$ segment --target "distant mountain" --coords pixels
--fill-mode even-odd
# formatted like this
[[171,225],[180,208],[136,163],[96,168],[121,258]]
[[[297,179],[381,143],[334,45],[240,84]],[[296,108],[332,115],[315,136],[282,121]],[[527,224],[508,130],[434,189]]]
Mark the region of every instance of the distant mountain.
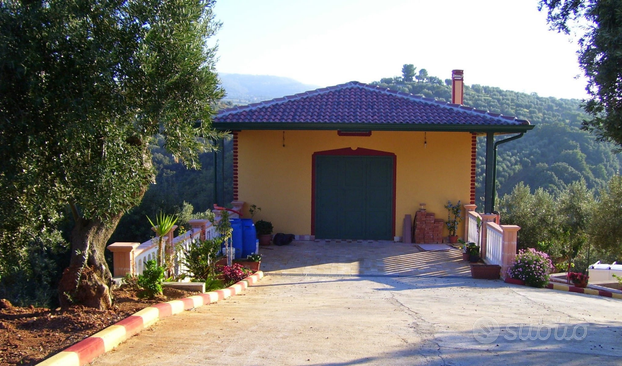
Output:
[[226,92],[226,97],[222,100],[232,102],[235,104],[248,104],[304,92],[318,88],[318,86],[304,84],[290,78],[274,76],[219,73],[219,77]]

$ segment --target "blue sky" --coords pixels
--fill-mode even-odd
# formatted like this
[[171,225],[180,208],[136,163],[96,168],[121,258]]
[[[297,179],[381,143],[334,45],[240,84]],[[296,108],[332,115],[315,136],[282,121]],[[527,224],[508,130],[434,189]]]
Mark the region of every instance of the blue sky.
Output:
[[216,18],[224,24],[215,37],[219,45],[217,68],[218,72],[282,76],[320,87],[335,85],[350,81],[371,82],[385,77],[400,76],[402,64],[414,64],[418,69],[425,68],[430,75],[443,79],[451,78],[451,69],[464,69],[465,83],[495,86],[504,89],[560,98],[585,98],[585,79],[576,77],[582,74],[577,62],[576,45],[569,37],[549,30],[544,12],[538,12],[537,0],[438,0],[434,1],[412,0],[219,0],[215,7]]

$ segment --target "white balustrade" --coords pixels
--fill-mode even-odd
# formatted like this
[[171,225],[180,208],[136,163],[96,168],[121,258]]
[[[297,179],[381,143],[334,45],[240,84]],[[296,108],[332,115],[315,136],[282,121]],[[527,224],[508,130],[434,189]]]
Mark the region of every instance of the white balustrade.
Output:
[[480,247],[480,238],[478,226],[478,217],[481,223],[481,216],[477,212],[471,211],[472,212],[467,212],[467,216],[468,234],[467,242],[471,242],[476,243]]
[[503,231],[500,226],[491,222],[485,223],[486,237],[486,248],[485,259],[486,263],[490,264],[503,265]]
[[[175,254],[173,270],[176,277],[187,272],[187,268],[184,263],[185,261],[185,252],[189,250],[192,244],[201,240],[201,229],[196,228],[189,231],[173,239],[173,243]],[[157,260],[158,252],[158,237],[143,243],[137,247],[134,254],[135,272],[134,274],[138,275],[143,273],[147,261],[152,260]],[[207,239],[212,239],[219,236],[212,224],[206,230],[205,235]],[[164,242],[165,247],[169,243]]]

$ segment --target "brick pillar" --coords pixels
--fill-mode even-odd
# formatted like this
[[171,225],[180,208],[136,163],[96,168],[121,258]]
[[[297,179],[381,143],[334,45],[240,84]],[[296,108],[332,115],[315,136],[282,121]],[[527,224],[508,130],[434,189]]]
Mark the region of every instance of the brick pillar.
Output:
[[481,258],[485,258],[486,251],[487,233],[486,223],[489,222],[493,222],[497,219],[497,215],[495,214],[481,214],[482,220],[482,226],[481,230],[483,231],[481,236],[480,253]]
[[129,273],[130,274],[135,274],[134,251],[141,243],[129,242],[115,242],[107,247],[113,254],[113,277],[122,277]]
[[[238,212],[242,213],[242,211],[245,201],[233,200],[231,203],[233,207],[233,210]],[[232,213],[231,214],[232,216],[230,217],[235,218],[241,218],[238,214]]]
[[189,224],[190,224],[193,230],[198,229],[201,231],[200,238],[202,240],[206,240],[206,233],[207,229],[210,224],[210,221],[206,219],[192,219],[194,220],[189,220]]
[[233,137],[233,199],[238,201],[238,185],[239,181],[238,174],[238,146],[239,148],[238,137],[239,131],[232,131]]
[[468,219],[468,214],[469,212],[473,212],[475,211],[477,206],[474,204],[464,204],[463,206],[465,211],[464,228],[464,241],[468,241],[469,235],[469,227],[467,217]]
[[476,169],[477,147],[477,136],[473,133],[471,137],[471,171],[470,194],[470,203],[474,205],[476,198]]
[[508,268],[512,265],[516,257],[517,245],[517,233],[520,229],[520,227],[516,225],[501,225],[503,232],[502,255],[502,263],[501,274],[504,279],[507,273]]
[[173,241],[174,237],[174,233],[178,226],[174,225],[171,230],[167,233],[165,237],[166,239],[165,249],[165,253],[168,255],[172,255],[174,251],[174,245]]

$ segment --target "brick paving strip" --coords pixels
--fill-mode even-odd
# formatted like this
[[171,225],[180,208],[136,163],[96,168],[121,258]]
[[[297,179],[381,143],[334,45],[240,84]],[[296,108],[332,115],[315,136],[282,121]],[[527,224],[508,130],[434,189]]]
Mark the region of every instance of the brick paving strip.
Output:
[[220,301],[241,293],[248,287],[254,285],[264,276],[262,271],[258,271],[253,275],[227,288],[181,299],[157,304],[146,308],[73,345],[38,364],[42,366],[79,366],[86,365],[97,357],[111,350],[129,338],[154,324],[162,318],[181,313],[185,310],[189,310]]

